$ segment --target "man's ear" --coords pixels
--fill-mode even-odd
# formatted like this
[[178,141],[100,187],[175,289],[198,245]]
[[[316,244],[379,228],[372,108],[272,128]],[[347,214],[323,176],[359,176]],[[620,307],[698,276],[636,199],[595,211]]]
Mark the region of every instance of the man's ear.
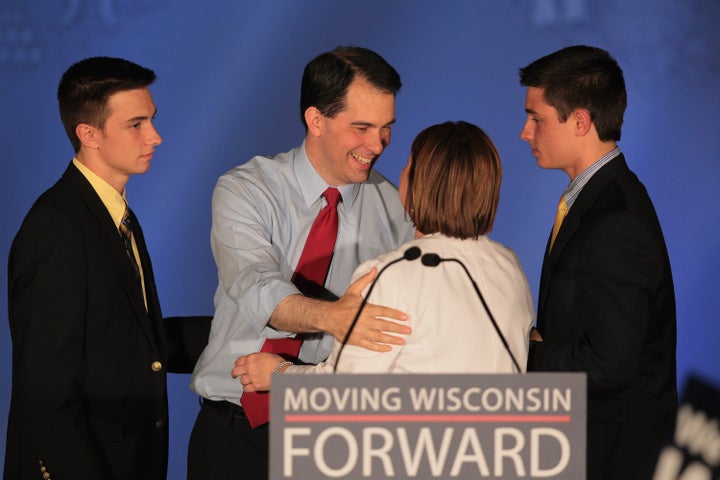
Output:
[[570,117],[574,124],[576,132],[578,136],[583,136],[587,134],[591,129],[593,124],[592,117],[590,113],[587,109],[578,108],[571,113]]
[[307,126],[309,133],[317,137],[321,136],[323,128],[324,117],[320,111],[315,107],[311,106],[306,109],[304,116]]
[[75,127],[75,132],[82,145],[90,149],[98,149],[99,145],[97,139],[100,132],[97,128],[85,123],[80,123]]

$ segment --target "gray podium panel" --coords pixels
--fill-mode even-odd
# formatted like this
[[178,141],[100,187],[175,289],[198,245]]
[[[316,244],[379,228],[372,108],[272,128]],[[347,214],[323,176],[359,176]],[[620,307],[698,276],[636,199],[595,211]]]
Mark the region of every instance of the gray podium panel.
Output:
[[582,373],[532,373],[521,375],[279,375],[273,378],[270,431],[270,480],[292,479],[434,479],[585,479],[586,417],[586,378]]

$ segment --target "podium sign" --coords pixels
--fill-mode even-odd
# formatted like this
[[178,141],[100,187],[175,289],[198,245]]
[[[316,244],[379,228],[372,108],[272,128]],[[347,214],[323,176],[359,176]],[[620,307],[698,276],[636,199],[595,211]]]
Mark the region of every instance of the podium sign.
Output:
[[274,377],[271,396],[270,447],[270,479],[398,479],[407,478],[430,479],[585,479],[586,431],[586,375],[579,373],[531,373],[523,375],[278,375]]

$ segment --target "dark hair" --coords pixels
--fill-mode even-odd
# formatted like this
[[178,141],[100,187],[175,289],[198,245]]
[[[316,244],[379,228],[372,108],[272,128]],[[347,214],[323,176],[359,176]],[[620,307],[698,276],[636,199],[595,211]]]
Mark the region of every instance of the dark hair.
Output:
[[544,89],[544,100],[557,110],[560,122],[565,122],[573,109],[582,108],[588,110],[595,124],[600,141],[620,141],[624,114],[627,104],[627,96],[623,73],[615,59],[605,50],[594,47],[580,45],[565,48],[543,57],[520,69],[519,73],[521,85],[527,87],[538,87]]
[[76,153],[79,152],[81,143],[75,132],[77,125],[81,123],[86,123],[102,130],[108,117],[111,113],[108,108],[108,99],[115,93],[147,87],[156,79],[155,73],[151,70],[124,59],[107,57],[91,57],[73,64],[63,75],[59,84],[57,95],[61,119],[67,135],[71,142]]
[[502,177],[502,168],[498,152],[491,140],[482,129],[468,122],[447,122],[429,127],[418,134],[411,147],[411,162],[408,174],[408,183],[405,206],[418,231],[425,233],[441,233],[447,236],[461,239],[476,238],[489,232],[492,228],[496,214]]
[[331,51],[320,54],[307,64],[304,70],[301,86],[300,111],[301,119],[306,129],[305,112],[309,107],[313,106],[317,108],[323,116],[332,118],[346,108],[346,96],[349,85],[359,75],[379,90],[396,95],[402,85],[399,75],[395,69],[378,54],[366,48],[349,46],[336,48]]

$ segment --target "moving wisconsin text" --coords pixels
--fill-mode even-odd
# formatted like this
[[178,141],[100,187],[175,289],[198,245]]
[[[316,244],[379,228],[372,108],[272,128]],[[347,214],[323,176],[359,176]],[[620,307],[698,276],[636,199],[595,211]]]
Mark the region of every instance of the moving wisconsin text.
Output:
[[473,479],[482,478],[515,479],[541,478],[583,480],[585,476],[586,381],[584,374],[533,373],[524,375],[278,375],[273,378],[270,431],[270,479],[275,480],[292,478],[303,479],[389,479],[414,478]]

